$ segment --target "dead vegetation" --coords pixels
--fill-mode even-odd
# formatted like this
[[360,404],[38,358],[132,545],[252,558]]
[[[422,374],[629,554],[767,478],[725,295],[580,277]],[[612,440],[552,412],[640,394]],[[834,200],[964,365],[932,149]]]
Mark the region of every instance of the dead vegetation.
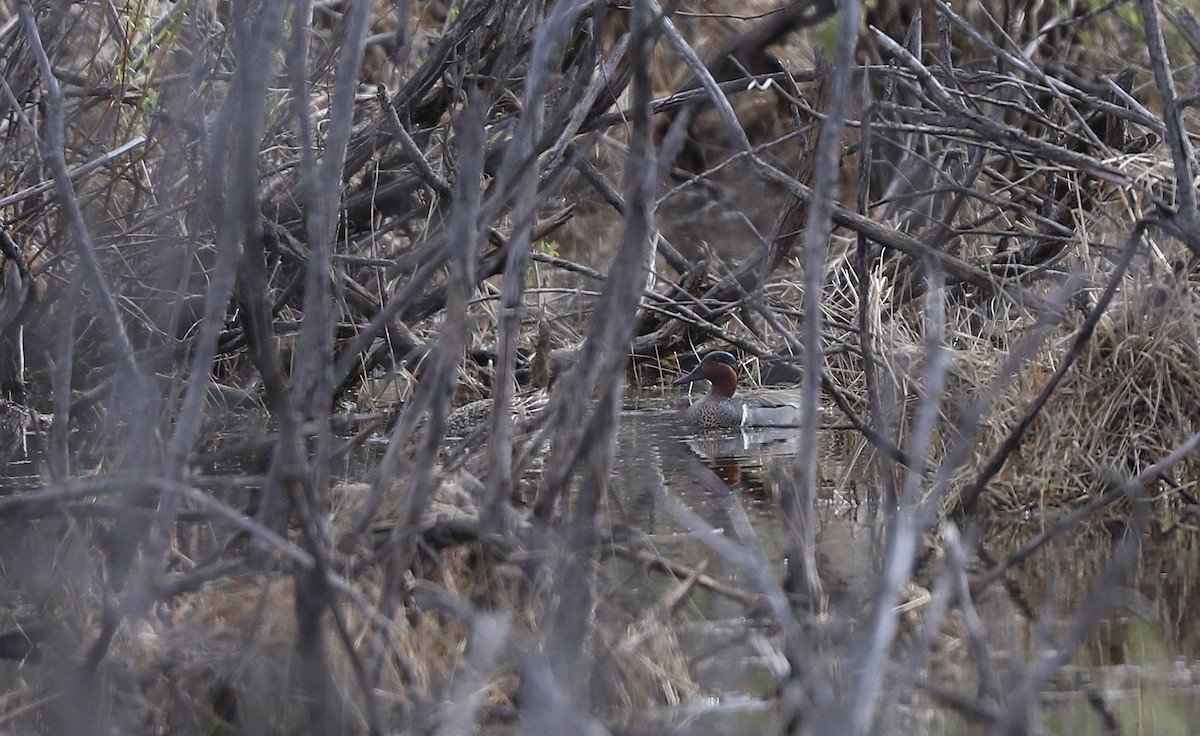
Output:
[[[701,702],[700,659],[683,640],[698,590],[727,602],[754,624],[732,638],[759,654],[771,673],[769,714],[755,732],[872,734],[950,713],[993,734],[1038,730],[1041,695],[1115,600],[1143,532],[1180,533],[1192,523],[1200,399],[1194,260],[1200,249],[1188,60],[1200,57],[1200,26],[1185,9],[1123,4],[914,1],[862,9],[854,2],[520,2],[99,4],[0,2],[0,252],[0,393],[53,419],[41,434],[37,484],[1,496],[5,698],[0,726],[6,733],[463,733],[484,726],[533,733],[636,733],[634,713]],[[737,349],[761,379],[800,382],[809,397],[793,463],[771,480],[787,565],[767,552],[723,478],[697,466],[694,479],[729,508],[730,530],[713,530],[657,479],[662,509],[736,574],[736,585],[681,562],[610,512],[617,427],[628,376],[642,388],[714,345]],[[821,572],[813,542],[818,491],[833,476],[880,519],[869,567],[842,589]],[[1006,573],[1084,524],[1099,541],[1090,597],[1064,613],[1040,583],[1031,597],[1016,593]],[[1012,632],[986,630],[977,610],[996,598],[1025,618],[1066,617],[1029,660],[1001,668]],[[1000,544],[980,529],[1010,511],[1039,514],[1047,528]],[[820,473],[819,423],[831,404],[839,413],[837,473]],[[461,442],[454,409],[484,398],[493,412]],[[628,591],[626,565],[663,582],[651,605]],[[544,388],[537,419],[509,417]],[[1091,705],[1106,724],[1115,718],[1098,692]],[[671,723],[679,733],[715,733],[703,724]]]

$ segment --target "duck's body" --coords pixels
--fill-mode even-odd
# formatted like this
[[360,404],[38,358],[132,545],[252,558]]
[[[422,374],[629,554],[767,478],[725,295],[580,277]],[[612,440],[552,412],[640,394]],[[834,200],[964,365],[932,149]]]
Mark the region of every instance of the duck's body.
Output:
[[[549,349],[548,345],[540,344],[533,363],[534,384],[541,387],[532,393],[512,396],[511,409],[515,428],[523,432],[549,403],[548,388],[562,375],[574,366],[579,356],[579,348],[565,348]],[[494,403],[492,398],[484,398],[463,405],[451,411],[446,420],[446,437],[462,439],[475,434],[491,421]]]
[[764,391],[732,397],[715,396],[710,392],[691,405],[686,412],[687,419],[698,426],[710,428],[765,427],[797,427],[800,423],[799,397],[797,392],[777,390]]
[[19,403],[0,398],[0,467],[6,465],[24,449],[26,430],[48,427],[50,416],[37,414]]
[[723,351],[711,351],[692,372],[675,381],[673,385],[681,385],[700,380],[708,380],[711,385],[710,391],[690,406],[685,413],[686,418],[695,425],[708,428],[767,427],[799,427],[801,414],[801,396],[799,391],[782,389],[760,390],[737,393],[739,364],[730,353]]
[[[447,416],[445,433],[448,438],[463,439],[469,437],[482,430],[491,420],[494,402],[492,398],[485,398],[466,404],[455,409]],[[515,427],[522,428],[528,425],[536,415],[540,413],[548,403],[548,394],[544,391],[538,391],[528,395],[514,397],[511,409]]]

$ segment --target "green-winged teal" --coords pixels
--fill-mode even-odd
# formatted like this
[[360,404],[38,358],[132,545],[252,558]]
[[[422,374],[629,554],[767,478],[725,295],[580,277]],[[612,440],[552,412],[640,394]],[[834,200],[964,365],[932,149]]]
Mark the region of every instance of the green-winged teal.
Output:
[[[575,348],[564,348],[550,349],[545,332],[540,332],[538,345],[531,365],[534,385],[542,388],[529,394],[513,396],[511,410],[513,414],[514,426],[518,431],[526,431],[536,416],[548,405],[548,388],[577,362],[579,350]],[[493,399],[485,398],[460,406],[449,413],[446,423],[446,437],[451,438],[466,438],[476,433],[491,421]]]
[[[447,439],[465,439],[482,430],[490,422],[493,409],[493,398],[484,398],[461,406],[451,411],[447,417],[445,432]],[[513,397],[511,410],[514,426],[518,431],[524,431],[532,421],[548,404],[548,395],[546,391],[540,390],[526,395]]]
[[49,428],[51,417],[37,413],[18,403],[0,398],[0,468],[23,451],[27,430],[44,430]]
[[707,353],[697,367],[688,374],[673,382],[676,386],[699,380],[709,380],[712,389],[688,408],[686,412],[687,419],[700,427],[713,428],[758,427],[794,427],[800,424],[800,392],[792,390],[755,390],[736,395],[740,365],[731,353],[719,350]]
[[[578,350],[565,348],[553,349],[546,348],[545,354],[539,353],[533,370],[535,384],[543,387],[529,393],[513,395],[510,409],[514,430],[524,432],[531,428],[536,418],[549,403],[548,386],[574,365],[578,357]],[[494,402],[493,398],[483,398],[454,408],[446,417],[445,435],[448,440],[455,442],[472,437],[479,440],[492,417]],[[388,420],[387,431],[391,431],[399,415],[398,411]]]

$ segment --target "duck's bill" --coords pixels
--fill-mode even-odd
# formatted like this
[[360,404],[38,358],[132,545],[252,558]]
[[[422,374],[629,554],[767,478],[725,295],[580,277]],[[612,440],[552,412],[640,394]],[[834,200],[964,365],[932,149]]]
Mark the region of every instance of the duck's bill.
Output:
[[683,385],[698,380],[702,380],[705,378],[699,366],[698,366],[688,374],[672,382],[674,386]]

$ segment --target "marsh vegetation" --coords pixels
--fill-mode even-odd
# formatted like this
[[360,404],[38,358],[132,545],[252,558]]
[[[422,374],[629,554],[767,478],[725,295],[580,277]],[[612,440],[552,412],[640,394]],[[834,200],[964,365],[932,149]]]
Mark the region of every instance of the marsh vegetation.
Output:
[[[1200,26],[1186,4],[919,0],[863,6],[856,0],[703,1],[145,2],[0,0],[0,424],[11,478],[0,498],[0,668],[5,682],[0,730],[13,734],[512,733],[1182,733],[1200,717],[1194,599],[1200,391],[1195,113]],[[747,368],[743,387],[786,381],[803,390],[802,425],[769,437],[698,435],[672,413],[686,397],[665,387],[713,347],[735,352]],[[1116,675],[1164,684],[1131,707]],[[1066,712],[1055,704],[1068,691],[1083,705]]]

